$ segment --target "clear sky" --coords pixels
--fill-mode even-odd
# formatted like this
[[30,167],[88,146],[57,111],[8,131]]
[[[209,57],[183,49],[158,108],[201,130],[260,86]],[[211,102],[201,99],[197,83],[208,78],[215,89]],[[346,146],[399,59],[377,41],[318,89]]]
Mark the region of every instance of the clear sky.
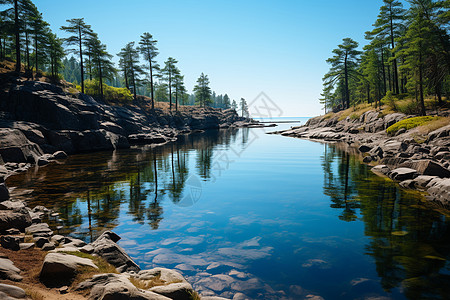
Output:
[[187,88],[191,91],[202,71],[209,76],[212,89],[219,94],[226,93],[237,102],[242,96],[250,103],[260,92],[264,92],[283,110],[283,116],[313,116],[323,113],[318,102],[322,88],[322,78],[329,68],[325,61],[331,55],[331,51],[347,36],[365,45],[364,32],[371,29],[382,4],[382,0],[272,0],[221,0],[130,0],[126,1],[106,0],[79,0],[75,1],[33,0],[43,15],[45,20],[51,24],[51,29],[61,37],[66,37],[59,29],[67,19],[84,17],[86,23],[90,24],[110,53],[116,55],[127,42],[138,41],[142,33],[149,32],[157,39],[160,53],[158,60],[161,65],[170,55],[178,60],[180,71],[184,74]]

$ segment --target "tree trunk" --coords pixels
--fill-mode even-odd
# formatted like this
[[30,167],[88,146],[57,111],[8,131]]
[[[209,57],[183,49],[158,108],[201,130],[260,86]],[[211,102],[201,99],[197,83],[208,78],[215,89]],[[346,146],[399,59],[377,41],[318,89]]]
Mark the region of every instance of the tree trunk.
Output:
[[152,62],[150,54],[148,54],[149,65],[150,69],[150,80],[151,94],[152,106],[152,110],[154,110],[155,101],[154,98],[154,94],[153,77]]
[[19,73],[21,72],[21,59],[20,34],[19,19],[18,4],[18,0],[14,0],[14,13],[15,15],[14,20],[15,40],[16,58],[16,62],[15,71]]
[[442,96],[442,90],[441,92],[442,87],[442,83],[440,81],[437,85],[436,83],[435,90],[438,101],[439,106],[442,106],[443,105]]
[[124,68],[124,70],[125,84],[127,89],[130,90],[128,79],[128,76],[126,68]]
[[344,81],[345,89],[345,103],[346,101],[345,108],[343,109],[348,109],[350,106],[349,87],[348,89],[348,72],[347,59],[347,55],[346,53],[344,64],[344,69],[345,83]]
[[424,116],[426,115],[426,112],[424,104],[424,100],[423,81],[423,73],[422,58],[422,54],[423,53],[419,52],[419,97],[420,101],[421,115]]
[[390,6],[390,33],[392,50],[393,64],[393,77],[395,94],[399,94],[398,74],[397,65],[397,61],[395,58],[394,48],[395,48],[394,34],[394,30],[392,14],[392,3]]
[[170,106],[170,110],[172,110],[172,96],[171,89],[172,85],[171,80],[171,72],[169,69],[169,96]]
[[37,79],[38,67],[38,45],[37,30],[35,33],[35,67],[36,77]]
[[393,92],[391,91],[393,91],[392,86],[391,76],[390,67],[388,64],[387,67],[388,80],[389,86],[389,91]]
[[100,92],[100,99],[103,101],[104,100],[103,95],[103,86],[102,73],[102,69],[100,59],[99,60],[98,66],[99,68],[99,76]]
[[26,36],[26,53],[27,65],[27,69],[30,70],[30,63],[29,46],[29,42],[28,33],[27,31],[25,32]]
[[84,80],[84,68],[83,63],[82,46],[82,39],[81,26],[77,29],[79,29],[79,46],[80,58],[81,76],[81,85],[83,95],[85,93]]
[[178,111],[178,88],[176,88],[175,93],[175,110]]

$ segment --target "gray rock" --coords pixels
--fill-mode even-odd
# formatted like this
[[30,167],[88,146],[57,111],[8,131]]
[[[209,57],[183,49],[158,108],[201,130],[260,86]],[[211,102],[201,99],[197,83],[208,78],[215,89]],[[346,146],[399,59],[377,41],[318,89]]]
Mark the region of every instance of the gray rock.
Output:
[[12,261],[6,258],[0,258],[0,279],[8,279],[14,281],[20,281],[24,278],[23,277],[19,275],[20,271],[13,263]]
[[49,243],[45,243],[42,247],[41,249],[44,251],[48,251],[53,250],[55,249],[55,245],[51,242],[47,242]]
[[138,289],[131,283],[126,275],[122,274],[101,274],[99,275],[95,275],[90,279],[79,284],[76,289],[78,291],[91,290],[89,297],[89,299],[111,299],[109,300],[118,299],[149,300],[167,300],[171,299],[150,291],[142,290]]
[[39,277],[42,282],[47,285],[52,285],[61,286],[68,285],[75,275],[77,270],[81,267],[90,267],[95,269],[99,269],[90,259],[77,257],[77,256],[61,253],[48,253],[45,258]]
[[31,225],[32,223],[31,217],[28,211],[24,212],[16,212],[8,210],[0,210],[0,231],[2,231],[13,228],[21,230],[23,230],[27,227]]
[[14,299],[25,299],[27,298],[26,293],[23,289],[15,286],[0,283],[0,292],[2,292],[8,296],[12,297]]
[[115,242],[121,238],[116,234],[110,231],[106,231],[95,241],[91,244],[94,249],[94,253],[100,256],[113,266],[116,267],[119,272],[126,272],[133,271],[137,272],[141,269],[139,267],[123,249]]
[[388,173],[389,177],[395,180],[399,181],[403,181],[409,179],[414,179],[418,175],[416,170],[409,168],[397,168]]
[[450,171],[442,165],[431,160],[423,159],[425,160],[419,160],[409,161],[402,164],[399,166],[402,167],[411,168],[417,170],[418,173],[423,175],[436,176],[444,178],[446,178],[450,177]]
[[4,201],[9,199],[10,197],[8,188],[7,188],[6,184],[2,183],[0,183],[0,201]]
[[35,247],[35,244],[33,243],[21,243],[19,244],[20,250],[26,250],[31,249]]
[[410,179],[408,180],[406,180],[399,183],[400,186],[406,189],[413,189],[415,188],[415,184],[414,180]]
[[12,210],[16,212],[22,212],[24,208],[25,210],[25,205],[20,201],[12,201],[8,200],[6,201],[0,202],[0,210]]
[[94,252],[94,247],[92,245],[88,244],[89,245],[86,245],[82,247],[78,250],[81,250],[79,251],[85,253],[90,254]]
[[34,224],[30,226],[25,229],[26,233],[29,234],[33,235],[35,237],[49,237],[53,235],[53,231],[50,229],[48,224],[46,223],[41,223],[37,224]]
[[384,165],[378,165],[374,167],[371,170],[376,173],[380,173],[381,174],[386,175],[390,172],[390,168],[388,166]]
[[372,147],[371,147],[367,145],[361,145],[358,149],[360,152],[365,153],[370,151],[371,149],[372,151]]
[[64,244],[64,245],[68,245],[76,247],[82,247],[86,245],[86,242],[83,241],[79,239],[69,237],[65,237]]
[[191,300],[193,296],[191,296],[194,291],[192,287],[189,283],[185,282],[181,282],[183,283],[174,283],[166,285],[157,286],[150,288],[150,291],[160,294],[167,297],[171,299],[184,300]]
[[53,237],[52,235],[51,241],[55,244],[57,245],[64,241],[66,237],[61,235],[54,235]]
[[429,182],[434,179],[436,178],[436,176],[432,176],[420,175],[414,179],[414,183],[416,188],[425,189]]
[[4,128],[0,128],[0,154],[5,162],[26,162],[35,163],[37,160],[43,153],[39,146],[29,141],[22,132],[16,129]]
[[441,179],[443,180],[436,181],[434,180],[430,181],[429,185],[434,181],[436,182],[428,189],[428,193],[433,197],[433,199],[442,203],[445,205],[448,205],[450,201],[450,179]]

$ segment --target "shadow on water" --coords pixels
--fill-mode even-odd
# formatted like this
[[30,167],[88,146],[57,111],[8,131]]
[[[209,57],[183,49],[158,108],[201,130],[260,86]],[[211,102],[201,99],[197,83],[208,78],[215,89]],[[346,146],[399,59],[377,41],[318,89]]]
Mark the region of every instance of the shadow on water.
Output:
[[322,159],[322,165],[324,172],[324,194],[330,197],[332,208],[340,211],[339,219],[348,222],[363,220],[365,227],[365,235],[370,238],[369,242],[366,246],[366,254],[373,257],[382,287],[386,292],[391,292],[395,288],[401,288],[408,299],[448,299],[450,292],[450,268],[449,264],[450,254],[450,234],[448,217],[422,203],[423,197],[417,193],[401,189],[394,183],[386,179],[374,176],[367,166],[363,165],[357,157],[350,155],[337,147],[326,145]]

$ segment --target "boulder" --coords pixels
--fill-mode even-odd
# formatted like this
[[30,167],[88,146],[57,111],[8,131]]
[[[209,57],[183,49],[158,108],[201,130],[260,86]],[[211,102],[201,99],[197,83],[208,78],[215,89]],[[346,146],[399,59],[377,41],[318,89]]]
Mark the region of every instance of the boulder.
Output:
[[436,182],[427,190],[428,192],[435,201],[438,201],[447,206],[450,204],[450,179],[443,179],[439,180],[431,180],[428,186],[434,181]]
[[415,183],[413,179],[409,179],[404,181],[403,181],[399,183],[400,186],[406,189],[414,189],[415,187]]
[[93,299],[98,300],[102,299],[107,300],[119,299],[148,300],[168,300],[171,299],[150,291],[142,290],[135,287],[130,281],[126,275],[122,274],[101,274],[99,275],[95,275],[90,279],[79,284],[76,288],[77,291],[91,290],[89,297],[89,299]]
[[450,125],[447,125],[429,133],[428,136],[428,141],[431,141],[436,139],[437,138],[441,138],[450,136]]
[[7,188],[6,184],[2,183],[0,183],[0,201],[4,201],[9,199],[10,197],[8,188]]
[[415,160],[406,162],[400,165],[400,167],[403,167],[415,169],[419,174],[433,176],[437,176],[442,178],[446,178],[450,177],[450,170],[449,170],[440,164],[431,160],[425,159],[421,160]]
[[86,245],[86,242],[82,241],[82,240],[70,237],[65,237],[64,242],[65,247],[67,245],[69,245],[75,247],[82,247]]
[[55,249],[55,245],[51,242],[47,242],[49,243],[46,243],[43,245],[41,249],[44,251],[50,251]]
[[388,166],[384,165],[378,165],[374,167],[370,170],[376,173],[380,173],[381,174],[386,175],[390,172],[390,168]]
[[425,189],[429,182],[438,177],[434,176],[431,176],[421,175],[414,179],[415,188]]
[[166,285],[157,286],[150,288],[150,291],[163,295],[171,299],[182,300],[190,300],[192,299],[192,295],[194,291],[192,287],[189,283],[185,282],[181,282],[183,283],[174,283]]
[[29,141],[22,132],[16,129],[0,128],[0,154],[5,162],[26,162],[35,163],[39,157],[43,155],[43,153],[39,146]]
[[26,208],[23,202],[19,201],[8,201],[10,200],[6,201],[0,202],[0,210],[11,210],[15,212],[24,212],[24,211]]
[[45,237],[37,237],[33,239],[35,240],[34,241],[37,247],[42,248],[45,244],[49,243],[49,238]]
[[368,152],[373,148],[367,145],[361,145],[358,149],[360,152],[364,153]]
[[77,257],[77,256],[61,253],[48,253],[45,258],[39,277],[42,282],[48,286],[59,286],[70,285],[70,283],[76,274],[76,271],[81,267],[90,267],[95,269],[99,269],[90,259]]
[[19,244],[20,250],[26,250],[31,249],[35,247],[35,244],[33,243],[21,243]]
[[48,224],[46,223],[40,223],[38,224],[34,224],[30,226],[25,229],[26,233],[33,235],[35,237],[49,237],[53,235],[53,231],[50,229]]
[[94,249],[94,253],[100,256],[113,266],[116,267],[119,272],[127,272],[132,271],[139,272],[140,268],[122,248],[116,243],[120,238],[117,234],[107,231],[100,236],[91,244]]
[[21,288],[11,285],[0,283],[0,292],[9,297],[11,297],[9,299],[5,297],[3,298],[2,298],[0,293],[0,299],[6,299],[4,300],[15,299],[27,299],[27,296],[25,291]]
[[3,231],[8,229],[15,228],[20,230],[24,230],[24,229],[32,224],[32,220],[30,215],[28,211],[24,212],[16,212],[9,210],[0,210],[0,231]]
[[61,235],[55,235],[53,236],[52,236],[51,240],[53,243],[58,245],[59,244],[63,242],[64,242],[64,241],[66,237]]
[[94,247],[92,245],[88,244],[89,245],[86,245],[82,247],[78,250],[81,250],[79,251],[85,253],[90,254],[94,252]]
[[0,239],[1,246],[6,249],[9,249],[15,251],[21,250],[20,249],[21,238],[16,236],[1,236]]
[[388,176],[394,180],[401,181],[407,180],[410,179],[414,179],[418,175],[416,170],[409,168],[397,168],[388,173]]
[[6,258],[0,258],[0,279],[6,279],[14,281],[21,281],[23,278],[19,275],[20,271],[21,270],[17,268],[12,261]]
[[187,282],[182,275],[178,272],[174,270],[163,268],[157,267],[159,268],[155,268],[148,270],[142,270],[137,273],[134,277],[138,278],[137,279],[145,281],[146,280],[153,280],[154,278],[158,278],[158,280],[163,282],[164,284],[175,283],[183,282]]

